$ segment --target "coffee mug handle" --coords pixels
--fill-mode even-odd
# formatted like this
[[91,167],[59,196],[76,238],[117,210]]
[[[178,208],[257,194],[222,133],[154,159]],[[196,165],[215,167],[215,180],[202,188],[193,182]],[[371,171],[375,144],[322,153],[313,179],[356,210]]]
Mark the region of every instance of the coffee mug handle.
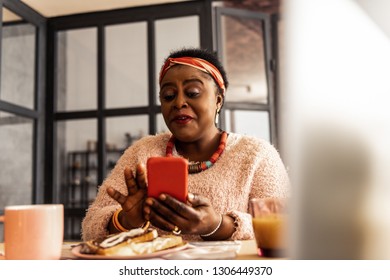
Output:
[[3,222],[3,224],[5,220],[5,216],[0,216],[0,223]]

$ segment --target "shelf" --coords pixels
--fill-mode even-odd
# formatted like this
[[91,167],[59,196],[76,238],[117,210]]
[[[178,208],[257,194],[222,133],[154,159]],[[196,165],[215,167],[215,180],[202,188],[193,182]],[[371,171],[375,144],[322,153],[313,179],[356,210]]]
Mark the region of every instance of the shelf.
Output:
[[[70,232],[65,232],[66,238],[72,238],[74,232],[79,232],[79,227],[89,205],[95,199],[97,191],[98,185],[97,181],[98,167],[97,163],[98,155],[96,151],[91,151],[86,150],[82,151],[73,151],[68,153],[67,158],[66,170],[67,172],[66,178],[64,178],[62,198],[65,209],[66,225]],[[106,167],[107,173],[115,166],[116,162],[123,153],[124,149],[108,150],[107,155]]]

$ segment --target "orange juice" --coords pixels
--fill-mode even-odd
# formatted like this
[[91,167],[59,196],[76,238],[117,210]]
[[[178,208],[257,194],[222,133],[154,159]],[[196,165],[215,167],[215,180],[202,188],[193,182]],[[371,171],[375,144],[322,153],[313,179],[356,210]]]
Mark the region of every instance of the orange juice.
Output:
[[285,251],[286,247],[285,236],[286,219],[285,215],[277,214],[271,214],[259,217],[255,217],[252,219],[253,227],[257,245],[259,249],[259,255],[263,256],[274,257],[279,257],[284,256]]

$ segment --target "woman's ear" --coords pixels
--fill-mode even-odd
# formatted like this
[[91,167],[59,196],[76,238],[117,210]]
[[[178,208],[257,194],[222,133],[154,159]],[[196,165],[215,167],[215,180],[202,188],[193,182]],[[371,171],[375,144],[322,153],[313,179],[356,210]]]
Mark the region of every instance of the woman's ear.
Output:
[[218,113],[222,107],[223,103],[223,99],[224,99],[222,95],[220,94],[217,95],[217,100],[216,100],[217,102],[216,104],[217,110]]

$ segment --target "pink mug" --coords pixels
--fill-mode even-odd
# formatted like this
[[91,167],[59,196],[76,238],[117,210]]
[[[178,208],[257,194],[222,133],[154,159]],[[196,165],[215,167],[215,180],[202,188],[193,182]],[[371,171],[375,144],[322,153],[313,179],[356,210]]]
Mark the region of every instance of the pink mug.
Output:
[[64,223],[64,208],[62,204],[37,204],[35,205],[28,205],[6,206],[4,216],[0,216],[0,222],[4,222],[4,239],[5,259],[22,260],[28,260],[39,259],[43,260],[56,259],[60,259],[63,241]]

